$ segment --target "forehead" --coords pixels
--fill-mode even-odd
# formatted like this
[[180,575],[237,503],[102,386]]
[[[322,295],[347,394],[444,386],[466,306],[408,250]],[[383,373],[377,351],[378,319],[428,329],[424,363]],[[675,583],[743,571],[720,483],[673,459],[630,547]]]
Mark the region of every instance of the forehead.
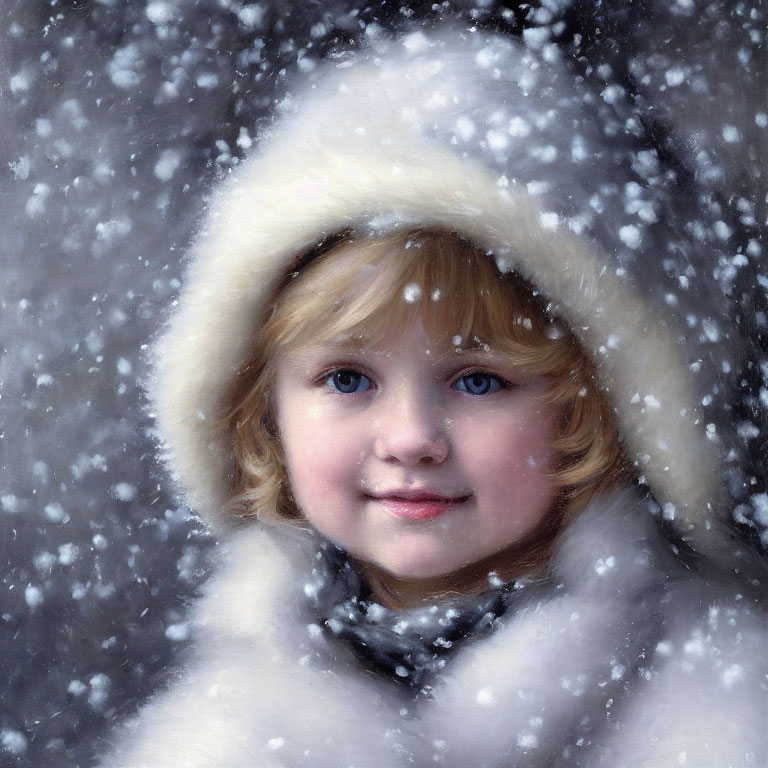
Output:
[[442,333],[428,332],[418,318],[413,323],[390,329],[389,333],[370,339],[363,334],[343,335],[325,340],[317,340],[285,351],[279,358],[283,370],[294,367],[303,368],[326,364],[337,365],[360,363],[375,366],[392,362],[414,363],[427,368],[442,368],[468,364],[485,365],[508,369],[515,367],[516,359],[509,351],[476,338],[466,340],[457,335],[451,336]]

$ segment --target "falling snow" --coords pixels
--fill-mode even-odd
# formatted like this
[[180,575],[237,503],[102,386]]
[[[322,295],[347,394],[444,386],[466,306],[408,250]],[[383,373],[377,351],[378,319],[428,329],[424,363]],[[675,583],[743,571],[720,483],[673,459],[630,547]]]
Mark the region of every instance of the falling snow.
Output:
[[624,225],[619,230],[619,236],[622,242],[629,248],[635,250],[639,248],[641,244],[642,237],[640,229],[634,225]]
[[408,283],[403,290],[403,299],[408,303],[417,303],[421,297],[422,293],[421,286],[415,283]]

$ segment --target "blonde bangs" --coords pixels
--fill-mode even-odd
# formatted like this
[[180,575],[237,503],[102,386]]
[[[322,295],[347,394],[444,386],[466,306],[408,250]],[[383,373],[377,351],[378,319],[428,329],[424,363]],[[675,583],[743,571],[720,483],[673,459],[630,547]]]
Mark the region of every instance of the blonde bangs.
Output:
[[544,347],[552,346],[562,331],[545,315],[543,301],[537,302],[532,289],[515,273],[501,274],[489,256],[451,233],[422,231],[375,240],[343,241],[313,261],[310,268],[294,273],[283,289],[283,295],[264,329],[277,349],[295,348],[315,342],[334,340],[359,342],[362,347],[378,342],[395,328],[405,327],[419,317],[428,335],[450,340],[459,351],[489,345],[508,354],[521,366],[536,368],[549,365]]

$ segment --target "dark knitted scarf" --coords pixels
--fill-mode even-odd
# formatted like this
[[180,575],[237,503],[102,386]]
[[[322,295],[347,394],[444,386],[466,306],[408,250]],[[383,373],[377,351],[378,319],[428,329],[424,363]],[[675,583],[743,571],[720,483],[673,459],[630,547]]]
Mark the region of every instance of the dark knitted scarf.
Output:
[[363,664],[414,688],[424,695],[429,695],[429,686],[424,684],[431,674],[442,669],[458,644],[490,632],[515,600],[523,585],[523,581],[503,582],[489,573],[489,589],[478,596],[451,596],[429,606],[399,611],[390,610],[373,601],[345,553],[333,544],[323,541],[318,548],[311,581],[305,585],[305,592],[321,626],[330,635],[350,644]]

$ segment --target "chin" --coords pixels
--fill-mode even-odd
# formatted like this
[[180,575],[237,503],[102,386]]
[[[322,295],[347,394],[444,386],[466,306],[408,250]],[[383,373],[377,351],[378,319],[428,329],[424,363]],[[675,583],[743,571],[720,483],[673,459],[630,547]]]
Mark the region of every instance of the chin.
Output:
[[432,560],[423,556],[412,559],[397,559],[386,562],[379,562],[379,566],[395,578],[406,581],[413,581],[445,578],[460,569],[461,565],[457,563],[447,562],[442,559],[438,561]]
[[385,568],[390,575],[402,581],[424,581],[445,578],[455,571],[453,569],[449,570],[438,568]]

